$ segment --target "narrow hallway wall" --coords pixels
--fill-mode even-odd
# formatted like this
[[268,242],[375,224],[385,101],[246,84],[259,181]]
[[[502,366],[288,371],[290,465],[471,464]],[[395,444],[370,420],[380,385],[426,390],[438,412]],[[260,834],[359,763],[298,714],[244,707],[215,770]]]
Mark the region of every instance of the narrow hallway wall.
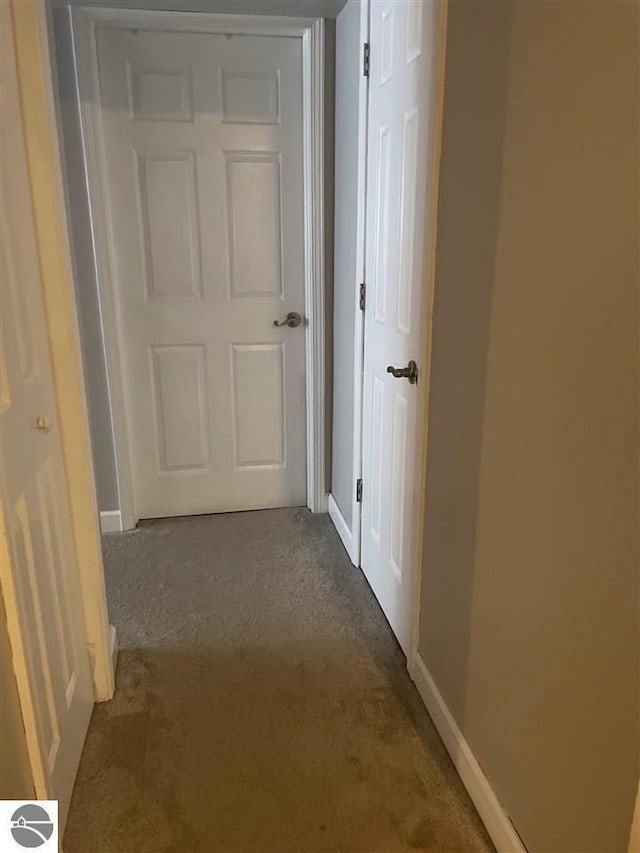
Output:
[[638,783],[640,750],[639,713],[638,393],[639,389],[638,310],[639,6],[631,3],[452,0],[449,11],[435,295],[420,644],[420,655],[496,793],[531,853],[626,851]]

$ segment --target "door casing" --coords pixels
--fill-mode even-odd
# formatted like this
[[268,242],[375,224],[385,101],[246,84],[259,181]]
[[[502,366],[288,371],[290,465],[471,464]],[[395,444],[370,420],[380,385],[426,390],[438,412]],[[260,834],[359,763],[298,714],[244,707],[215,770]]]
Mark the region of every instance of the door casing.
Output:
[[[361,549],[361,502],[358,497],[356,485],[362,474],[362,452],[364,323],[364,311],[361,306],[360,284],[366,282],[365,256],[367,173],[368,100],[368,78],[362,72],[359,77],[358,98],[358,153],[356,234],[354,238],[356,243],[355,279],[353,283],[354,316],[353,335],[354,344],[353,359],[353,382],[354,396],[353,400],[352,477],[351,528],[347,523],[333,495],[329,495],[328,512],[353,565],[359,568]],[[369,40],[369,0],[362,0],[360,7],[360,50]]]
[[130,428],[125,405],[123,374],[120,354],[123,350],[114,296],[111,256],[112,251],[104,191],[104,156],[100,146],[100,106],[96,40],[96,27],[139,28],[180,32],[218,33],[260,36],[288,36],[302,40],[303,94],[304,274],[305,308],[308,321],[305,346],[306,377],[307,505],[312,512],[327,512],[326,461],[327,455],[325,373],[325,228],[324,175],[325,27],[323,19],[223,15],[202,13],[90,8],[70,8],[75,58],[78,107],[80,113],[85,165],[91,215],[100,305],[103,325],[122,529],[132,529],[138,521],[133,490],[128,436]]

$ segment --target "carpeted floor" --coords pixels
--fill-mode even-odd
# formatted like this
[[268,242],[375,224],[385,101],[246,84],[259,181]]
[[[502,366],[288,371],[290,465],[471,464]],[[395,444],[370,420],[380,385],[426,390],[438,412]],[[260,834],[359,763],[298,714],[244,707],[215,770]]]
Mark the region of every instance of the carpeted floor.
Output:
[[143,523],[135,532],[105,536],[104,550],[111,619],[117,627],[121,647],[115,699],[95,708],[74,794],[65,839],[65,853],[400,853],[404,851],[490,851],[491,845],[406,672],[404,658],[362,574],[351,566],[328,519],[300,509],[203,516]]

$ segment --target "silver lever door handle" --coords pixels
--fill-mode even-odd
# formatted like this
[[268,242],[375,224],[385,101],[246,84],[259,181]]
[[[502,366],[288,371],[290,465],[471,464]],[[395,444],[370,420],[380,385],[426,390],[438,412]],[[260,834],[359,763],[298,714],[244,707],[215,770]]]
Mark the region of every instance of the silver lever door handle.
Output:
[[405,368],[397,368],[390,365],[387,368],[387,373],[392,374],[394,378],[407,378],[410,384],[417,384],[418,380],[418,369],[415,361],[411,360]]
[[273,325],[277,327],[288,326],[292,328],[295,328],[301,325],[302,321],[302,318],[300,314],[296,312],[289,312],[283,320],[279,321],[277,320],[273,322]]

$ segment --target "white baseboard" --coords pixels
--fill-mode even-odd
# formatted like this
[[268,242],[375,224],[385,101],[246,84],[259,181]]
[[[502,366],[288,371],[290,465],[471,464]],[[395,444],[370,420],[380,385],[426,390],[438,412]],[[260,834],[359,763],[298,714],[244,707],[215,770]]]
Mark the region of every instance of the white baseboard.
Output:
[[640,784],[639,782],[636,798],[634,816],[633,816],[628,849],[628,853],[640,853]]
[[116,629],[114,625],[110,625],[109,627],[111,655],[113,667],[114,675],[117,668],[117,662],[119,650],[118,640],[117,635]]
[[121,512],[119,511],[100,511],[100,524],[102,533],[120,532],[123,530]]
[[331,519],[346,550],[352,563],[356,565],[354,557],[354,537],[346,522],[338,505],[332,495],[330,494],[328,498],[328,512]]
[[410,673],[459,775],[473,802],[485,827],[495,846],[498,853],[526,853],[526,849],[511,822],[436,686],[419,653],[415,651],[412,657]]

